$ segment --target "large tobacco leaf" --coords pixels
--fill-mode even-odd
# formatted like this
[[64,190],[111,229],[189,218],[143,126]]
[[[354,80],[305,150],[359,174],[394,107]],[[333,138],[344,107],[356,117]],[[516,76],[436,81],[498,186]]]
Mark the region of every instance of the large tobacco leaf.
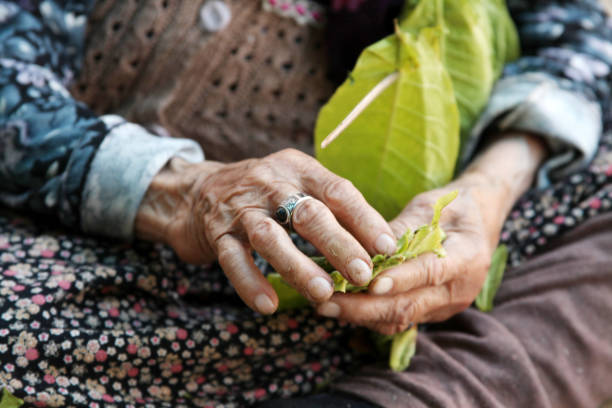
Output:
[[[353,182],[371,204],[387,218],[394,217],[415,194],[446,184],[453,176],[460,143],[465,141],[475,121],[485,106],[495,82],[501,74],[504,64],[519,56],[518,36],[504,0],[407,0],[396,33],[367,48],[360,57],[353,72],[320,112],[315,132],[315,148],[318,159],[328,168]],[[339,138],[325,149],[320,148],[321,141],[334,130],[361,100],[384,79],[395,72],[399,79],[372,102],[342,134]]]
[[440,25],[444,34],[440,42],[443,62],[451,77],[460,114],[461,126],[461,141],[464,142],[476,120],[487,102],[495,82],[499,77],[505,64],[519,56],[520,50],[517,31],[509,14],[504,0],[427,0],[416,2],[408,2],[400,18],[401,29],[409,31],[419,30],[425,27]]
[[[441,61],[439,44],[443,32],[437,27],[427,27],[417,32],[405,32],[398,27],[395,33],[369,47],[363,52],[350,76],[320,112],[315,131],[315,145],[317,157],[327,168],[353,182],[371,204],[387,219],[394,217],[415,194],[444,185],[452,178],[459,147],[459,117],[450,77]],[[320,143],[378,83],[393,73],[399,74],[397,80],[372,102],[335,142],[325,149],[320,149]]]

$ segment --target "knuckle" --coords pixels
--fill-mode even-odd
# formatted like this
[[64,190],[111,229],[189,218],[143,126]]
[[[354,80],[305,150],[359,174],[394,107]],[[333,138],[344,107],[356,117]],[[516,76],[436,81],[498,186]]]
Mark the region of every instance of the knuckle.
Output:
[[288,157],[297,156],[301,156],[305,155],[304,153],[294,148],[286,148],[281,150],[275,155],[284,156],[290,156]]
[[304,201],[294,210],[292,218],[292,222],[294,226],[298,227],[303,227],[309,225],[314,224],[318,217],[324,216],[326,209],[324,205],[319,201],[315,199],[310,199]]
[[443,286],[446,291],[448,300],[448,304],[454,304],[458,302],[462,302],[458,299],[461,299],[461,292],[458,288],[457,285],[458,286],[456,282],[451,281],[444,284]]
[[262,161],[262,162],[250,168],[245,177],[245,179],[249,184],[260,185],[269,183],[271,181],[273,173],[272,165],[268,162]]
[[446,279],[444,266],[442,261],[438,257],[434,256],[423,257],[424,265],[425,282],[427,286],[439,286],[445,283]]
[[239,254],[237,249],[233,247],[228,247],[220,245],[218,252],[218,262],[225,268],[229,268],[233,265]]
[[346,179],[335,176],[332,179],[326,186],[323,194],[326,201],[332,206],[336,206],[351,202],[350,198],[355,198],[359,194],[352,182]]
[[416,312],[418,306],[416,302],[412,300],[402,298],[398,298],[394,300],[391,308],[388,309],[388,315],[386,321],[391,322],[396,325],[402,326],[402,325],[406,326],[410,324]]
[[252,230],[248,232],[249,240],[254,248],[264,248],[271,245],[277,240],[275,232],[276,232],[277,226],[276,222],[271,219],[267,218],[256,223]]
[[292,148],[286,148],[277,152],[268,157],[277,158],[283,161],[302,163],[306,161],[313,160],[312,157],[296,149]]

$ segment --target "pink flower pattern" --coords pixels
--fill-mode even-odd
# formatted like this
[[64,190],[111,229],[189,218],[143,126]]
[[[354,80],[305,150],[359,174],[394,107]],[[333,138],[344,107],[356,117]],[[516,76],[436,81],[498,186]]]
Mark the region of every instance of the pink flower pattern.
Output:
[[139,242],[131,247],[84,237],[48,226],[41,220],[30,220],[11,213],[0,212],[0,241],[6,244],[0,255],[12,254],[0,261],[0,314],[3,323],[0,329],[0,384],[30,404],[42,407],[78,406],[176,407],[207,406],[243,406],[269,398],[284,397],[311,392],[349,369],[357,359],[348,346],[349,327],[317,316],[309,309],[265,317],[248,310],[235,294],[218,266],[195,267],[181,263],[169,248]]
[[278,14],[282,16],[291,18],[302,25],[322,26],[325,22],[326,10],[322,5],[310,0],[262,0],[262,5],[264,10]]

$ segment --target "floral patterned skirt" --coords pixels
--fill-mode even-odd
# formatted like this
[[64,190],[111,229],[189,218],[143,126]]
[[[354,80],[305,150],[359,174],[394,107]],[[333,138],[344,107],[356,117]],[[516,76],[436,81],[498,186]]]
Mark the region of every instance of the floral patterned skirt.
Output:
[[[217,266],[196,267],[184,264],[165,246],[140,243],[129,246],[80,236],[42,221],[0,212],[0,384],[19,397],[37,406],[169,406],[245,406],[264,399],[310,393],[360,363],[361,357],[348,346],[353,329],[335,321],[318,317],[309,308],[264,318],[245,307]],[[545,190],[534,190],[525,195],[515,207],[504,227],[501,240],[510,247],[512,264],[516,265],[548,244],[551,240],[587,219],[612,208],[612,132],[602,138],[597,156],[591,167]],[[262,259],[257,264],[265,272],[270,268]]]
[[217,266],[195,267],[181,263],[165,246],[142,243],[126,246],[70,234],[21,217],[0,214],[0,362],[0,383],[19,397],[38,406],[191,406],[244,406],[260,400],[312,392],[346,370],[355,359],[346,343],[351,329],[332,320],[318,317],[309,309],[263,317],[245,307]]

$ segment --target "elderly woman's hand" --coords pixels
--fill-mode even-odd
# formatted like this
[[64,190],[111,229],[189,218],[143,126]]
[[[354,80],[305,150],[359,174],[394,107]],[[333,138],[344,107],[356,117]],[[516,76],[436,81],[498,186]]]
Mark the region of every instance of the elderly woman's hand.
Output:
[[290,195],[300,192],[312,195],[314,199],[305,200],[295,209],[292,220],[295,231],[315,246],[349,281],[359,284],[367,283],[371,277],[371,255],[378,253],[393,253],[395,246],[392,229],[379,214],[367,204],[364,198],[352,184],[328,171],[313,158],[295,150],[285,150],[260,159],[252,159],[229,164],[210,162],[191,164],[175,159],[155,178],[140,208],[136,221],[137,236],[169,244],[183,260],[192,263],[205,263],[217,259],[239,295],[251,308],[266,314],[275,312],[278,300],[275,292],[254,264],[250,251],[255,250],[262,256],[292,285],[312,302],[326,301],[334,293],[330,276],[295,247],[286,230],[271,218],[279,204]]
[[318,306],[319,313],[331,317],[337,317],[388,334],[404,331],[411,323],[442,321],[463,310],[471,304],[479,292],[487,274],[492,254],[498,243],[502,225],[513,204],[530,185],[536,170],[546,150],[537,138],[524,135],[504,137],[489,147],[459,179],[444,188],[431,191],[417,196],[391,224],[398,238],[409,228],[413,229],[430,222],[433,211],[431,207],[439,197],[453,190],[459,190],[459,195],[442,213],[440,224],[447,236],[443,244],[447,254],[445,258],[439,258],[431,252],[382,273],[369,285],[369,294],[336,294],[327,302]]

